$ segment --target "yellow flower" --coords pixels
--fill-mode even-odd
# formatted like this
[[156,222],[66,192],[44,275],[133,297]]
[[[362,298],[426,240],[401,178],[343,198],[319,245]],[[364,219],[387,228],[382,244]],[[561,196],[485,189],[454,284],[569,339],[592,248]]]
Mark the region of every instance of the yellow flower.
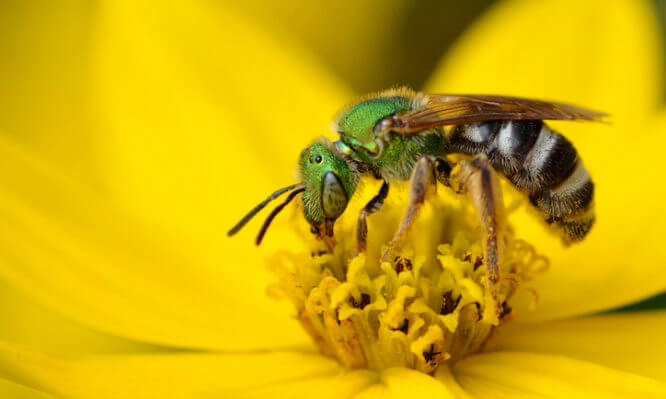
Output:
[[[597,184],[598,223],[585,243],[565,250],[523,213],[510,216],[517,233],[550,259],[551,269],[532,281],[541,298],[535,311],[516,306],[516,321],[500,328],[491,352],[472,355],[429,374],[405,368],[347,370],[337,361],[319,354],[298,324],[288,318],[289,304],[268,299],[264,288],[273,278],[263,266],[263,255],[304,245],[286,220],[278,220],[262,251],[255,250],[247,234],[230,241],[223,233],[251,203],[281,182],[288,182],[298,151],[323,131],[327,119],[354,96],[301,46],[278,40],[222,6],[195,1],[153,8],[125,0],[101,4],[94,30],[90,93],[91,162],[102,174],[78,172],[96,186],[84,185],[4,136],[0,142],[1,277],[13,288],[29,294],[37,302],[77,322],[59,328],[35,322],[33,330],[71,331],[84,349],[71,342],[59,349],[57,336],[28,350],[10,343],[0,343],[0,393],[37,397],[269,397],[517,397],[666,397],[666,347],[660,340],[666,321],[664,313],[588,315],[646,297],[666,289],[666,248],[660,243],[664,221],[659,150],[665,139],[666,115],[659,108],[662,71],[656,25],[646,4],[638,1],[516,0],[499,4],[465,35],[434,75],[426,91],[485,92],[560,99],[602,109],[613,114],[612,125],[562,123],[555,126],[575,142]],[[24,339],[5,325],[1,336]]]

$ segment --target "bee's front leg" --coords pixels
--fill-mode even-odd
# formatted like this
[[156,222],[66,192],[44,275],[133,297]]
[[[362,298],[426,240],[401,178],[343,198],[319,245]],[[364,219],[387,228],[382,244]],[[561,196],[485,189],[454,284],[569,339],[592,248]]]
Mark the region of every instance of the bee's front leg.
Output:
[[479,155],[472,160],[464,160],[458,163],[451,173],[450,180],[451,187],[459,193],[467,192],[484,229],[484,262],[486,269],[486,287],[495,304],[497,311],[497,285],[500,278],[499,265],[501,261],[503,242],[502,238],[503,228],[503,201],[498,179],[496,174],[485,155]]
[[311,231],[316,237],[316,238],[324,243],[329,253],[333,253],[336,243],[334,236],[334,226],[335,220],[329,219],[324,219],[319,225],[315,225],[311,226]]
[[406,237],[417,216],[419,210],[425,201],[427,193],[435,188],[435,161],[429,157],[425,156],[419,159],[412,172],[409,188],[409,200],[408,207],[401,221],[399,228],[380,260],[383,262],[388,260],[392,251],[401,244]]
[[380,209],[384,201],[388,194],[389,188],[389,184],[384,180],[383,183],[378,194],[371,199],[360,212],[358,217],[356,234],[357,244],[357,254],[365,252],[367,245],[367,216],[376,212]]

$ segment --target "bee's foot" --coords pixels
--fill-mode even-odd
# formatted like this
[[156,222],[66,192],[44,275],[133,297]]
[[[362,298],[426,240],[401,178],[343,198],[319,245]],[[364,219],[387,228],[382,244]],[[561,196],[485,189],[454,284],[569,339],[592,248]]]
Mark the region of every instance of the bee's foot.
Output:
[[355,252],[354,255],[355,258],[361,254],[366,253],[366,248],[364,248],[358,247]]
[[322,240],[325,244],[327,248],[329,253],[333,253],[335,248],[336,242],[335,238],[331,236],[325,236],[321,238],[323,239]]
[[392,253],[392,248],[388,248],[383,254],[381,258],[380,262],[389,262],[391,251]]

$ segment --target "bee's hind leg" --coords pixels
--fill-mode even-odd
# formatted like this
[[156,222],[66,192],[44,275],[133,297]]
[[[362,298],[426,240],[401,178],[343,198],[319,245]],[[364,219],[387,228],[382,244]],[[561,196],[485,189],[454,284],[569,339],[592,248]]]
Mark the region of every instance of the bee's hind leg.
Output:
[[390,257],[391,252],[400,245],[407,235],[416,218],[419,210],[425,201],[427,191],[435,189],[435,160],[429,157],[425,156],[419,159],[412,172],[409,185],[409,198],[408,207],[401,221],[399,228],[394,237],[389,244],[381,259],[382,262],[387,261]]
[[497,286],[500,277],[499,266],[502,254],[503,210],[502,196],[497,175],[485,155],[479,155],[472,160],[461,160],[451,174],[451,187],[459,193],[467,192],[479,218],[484,230],[484,240],[483,244],[484,254],[484,262],[486,269],[486,286],[488,292],[494,301],[495,311],[499,311],[497,291]]
[[367,245],[367,216],[376,212],[380,209],[388,194],[390,184],[383,180],[383,183],[378,194],[371,199],[360,212],[358,217],[356,233],[357,247],[357,254],[365,252]]

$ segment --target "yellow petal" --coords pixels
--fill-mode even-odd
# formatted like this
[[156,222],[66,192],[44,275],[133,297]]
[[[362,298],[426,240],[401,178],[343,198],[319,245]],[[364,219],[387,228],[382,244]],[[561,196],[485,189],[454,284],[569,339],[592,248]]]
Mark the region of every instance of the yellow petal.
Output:
[[[251,354],[182,353],[155,355],[76,357],[25,351],[0,344],[0,375],[17,382],[59,396],[75,398],[151,398],[212,397],[234,398],[305,397],[349,397],[371,383],[376,377],[373,372],[347,372],[335,361],[313,353],[283,352],[267,352]],[[293,396],[296,392],[303,396]],[[281,396],[282,392],[290,395]]]
[[10,399],[54,399],[54,397],[50,395],[31,388],[26,387],[12,382],[5,379],[0,378],[0,397]]
[[156,9],[125,0],[106,3],[101,11],[102,19],[96,38],[96,100],[101,112],[99,144],[114,194],[133,208],[168,225],[175,225],[207,240],[230,246],[222,234],[249,208],[276,188],[288,184],[301,149],[317,136],[328,133],[328,122],[339,106],[349,99],[342,86],[315,63],[305,50],[270,37],[257,27],[220,7],[211,10],[209,2],[174,2]]
[[[94,330],[73,321],[50,307],[45,306],[19,291],[0,278],[0,341],[19,345],[33,350],[50,351],[56,350],[65,353],[126,353],[155,352],[164,351],[162,347],[129,340]],[[0,398],[6,397],[0,394]]]
[[[99,112],[98,154],[105,171],[105,179],[120,207],[172,234],[208,265],[204,272],[193,265],[186,273],[203,276],[217,298],[203,307],[212,323],[236,332],[211,331],[219,345],[232,333],[247,343],[262,336],[260,346],[285,342],[282,338],[266,340],[270,333],[283,337],[302,335],[286,328],[274,329],[272,320],[285,317],[286,312],[267,299],[264,290],[271,280],[263,265],[262,254],[252,243],[258,222],[252,223],[236,237],[228,238],[225,233],[248,210],[275,189],[293,182],[292,172],[301,149],[315,137],[327,133],[329,119],[347,98],[346,91],[301,47],[277,40],[241,17],[204,1],[173,2],[156,8],[130,1],[105,2],[100,9],[100,23],[95,35],[95,102]],[[298,245],[292,234],[279,231],[283,219],[278,218],[264,243],[264,247],[273,250]],[[221,320],[220,309],[233,313]],[[175,293],[170,301],[181,301],[180,293]],[[168,284],[181,285],[176,277]],[[246,322],[253,326],[247,330],[242,327]],[[193,284],[189,289],[204,289]],[[225,347],[238,345],[228,342]]]
[[666,385],[649,378],[604,367],[596,364],[559,356],[515,352],[498,352],[473,356],[457,363],[453,371],[459,383],[475,397],[502,398],[614,398],[666,398]]
[[233,398],[246,399],[272,399],[276,398],[285,399],[298,399],[314,397],[324,399],[341,399],[354,398],[356,393],[363,390],[371,383],[377,379],[376,373],[365,370],[350,371],[346,370],[333,375],[318,376],[292,380],[252,389],[233,391]]
[[399,39],[404,39],[404,20],[409,14],[411,4],[403,0],[367,0],[363,1],[345,0],[338,0],[334,2],[316,2],[305,0],[294,0],[275,2],[268,2],[261,0],[249,1],[224,1],[225,6],[236,9],[254,18],[269,29],[279,33],[287,32],[305,43],[335,71],[356,87],[374,91],[395,76],[396,65],[387,67],[386,63],[395,63],[395,47],[402,44]]
[[[302,48],[272,36],[222,6],[203,1],[172,2],[157,8],[130,1],[112,1],[101,7],[101,21],[96,36],[95,60],[96,104],[100,112],[98,143],[101,163],[114,196],[123,206],[196,244],[200,254],[225,261],[225,276],[231,287],[243,287],[250,278],[253,284],[266,284],[261,254],[251,243],[258,227],[257,222],[252,223],[237,237],[229,239],[225,234],[249,209],[277,188],[293,183],[293,171],[300,152],[311,140],[328,132],[329,121],[339,106],[349,100],[348,92]],[[263,245],[271,249],[296,246],[291,234],[278,234],[283,219],[278,218]],[[249,293],[257,297],[258,290]]]
[[440,381],[424,373],[409,369],[402,368],[386,369],[381,372],[380,380],[355,396],[354,399],[394,398],[399,399],[411,397],[418,398],[456,398],[453,392],[444,384]]
[[142,225],[113,206],[108,200],[87,190],[59,174],[55,168],[39,162],[17,146],[0,139],[0,273],[15,286],[75,320],[97,329],[148,342],[179,346],[235,349],[294,345],[306,339],[296,322],[288,317],[288,305],[265,300],[265,282],[256,280],[257,271],[251,270],[233,286],[228,275],[233,267],[243,267],[238,263],[227,264],[222,257],[216,263],[198,254],[190,244],[160,230],[153,225]]
[[[157,15],[146,9],[133,9],[133,3],[110,2],[99,9],[102,21],[97,34],[95,79],[100,109],[98,155],[105,166],[115,204],[68,181],[11,146],[0,145],[8,178],[3,181],[7,197],[3,207],[12,224],[3,230],[7,235],[3,273],[14,284],[77,321],[114,334],[150,342],[180,346],[236,349],[288,345],[303,342],[304,334],[289,316],[292,310],[267,299],[264,290],[270,280],[248,236],[231,241],[223,233],[256,201],[278,185],[291,182],[290,173],[299,151],[313,136],[325,132],[328,117],[341,102],[332,78],[328,78],[298,49],[291,51],[234,16],[223,12],[209,13],[205,2],[158,7]],[[269,246],[281,246],[282,235],[274,234]]]
[[0,53],[3,61],[0,65],[0,76],[5,77],[0,88],[0,127],[14,138],[37,152],[43,157],[63,165],[71,173],[85,179],[89,184],[95,184],[93,155],[90,150],[90,127],[88,99],[89,95],[88,63],[90,43],[89,32],[96,8],[89,3],[78,1],[63,2],[59,4],[28,0],[5,6],[0,16],[0,24],[4,29],[0,39]]
[[503,1],[493,8],[470,29],[447,55],[427,86],[430,91],[507,94],[568,101],[604,110],[612,114],[614,123],[641,121],[655,110],[660,101],[662,86],[662,67],[660,33],[653,8],[647,1],[633,0],[596,0],[581,2],[574,0],[548,0],[535,2],[528,0]]
[[666,346],[663,342],[663,335],[666,328],[666,312],[656,310],[655,312],[610,314],[599,316],[576,319],[524,324],[510,324],[500,330],[496,341],[498,350],[519,351],[562,355],[573,358],[592,362],[616,369],[666,381]]
[[655,123],[652,119],[663,87],[659,36],[653,10],[647,2],[630,0],[596,1],[555,0],[541,1],[517,0],[500,3],[466,34],[449,56],[428,86],[433,91],[483,92],[538,97],[578,103],[611,113],[611,125],[562,122],[552,124],[574,142],[594,180],[597,221],[589,237],[581,244],[565,249],[533,218],[524,211],[511,216],[518,235],[534,244],[551,262],[551,271],[534,282],[541,299],[536,312],[529,315],[523,305],[519,306],[518,317],[537,319],[562,317],[605,309],[649,296],[666,289],[666,256],[657,227],[664,223],[661,201],[662,187],[654,182],[661,180],[662,167],[658,157],[646,156],[644,145],[659,149],[665,137],[654,132],[666,132],[666,117]]

